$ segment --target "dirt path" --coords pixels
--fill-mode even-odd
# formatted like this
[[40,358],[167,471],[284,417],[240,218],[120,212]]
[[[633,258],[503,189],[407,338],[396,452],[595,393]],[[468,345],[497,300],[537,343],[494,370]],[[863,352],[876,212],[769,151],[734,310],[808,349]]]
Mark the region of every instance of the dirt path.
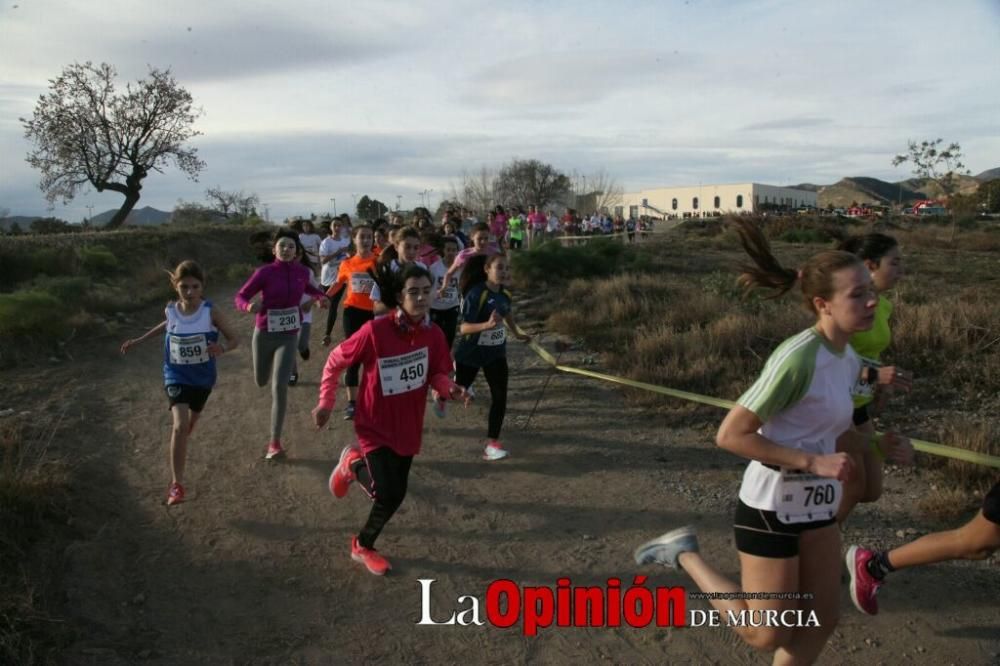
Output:
[[[326,491],[326,480],[341,446],[353,435],[350,423],[336,419],[330,431],[314,432],[308,421],[325,353],[314,343],[314,359],[300,366],[301,383],[291,390],[286,432],[289,460],[278,465],[261,461],[269,420],[269,393],[252,382],[248,344],[220,361],[220,380],[190,447],[186,504],[165,508],[169,416],[160,386],[159,347],[151,343],[122,359],[110,337],[90,347],[87,358],[63,364],[42,376],[71,424],[59,446],[72,456],[83,484],[76,494],[74,528],[80,537],[66,548],[66,615],[81,637],[65,655],[69,663],[592,663],[767,663],[723,629],[545,629],[535,638],[492,627],[416,626],[421,613],[419,579],[435,579],[432,595],[436,620],[448,616],[462,594],[484,599],[488,583],[500,578],[552,587],[564,575],[580,586],[620,576],[628,587],[635,572],[631,551],[641,541],[684,523],[698,524],[704,545],[730,574],[736,566],[729,519],[742,464],[710,445],[716,420],[696,430],[667,430],[645,411],[629,406],[612,386],[551,372],[521,344],[511,344],[512,387],[504,439],[513,457],[497,464],[480,460],[488,403],[484,400],[466,411],[452,408],[445,421],[428,414],[423,453],[414,463],[408,498],[377,544],[395,565],[391,576],[374,578],[347,557],[349,540],[367,516],[368,500],[355,489],[339,502]],[[823,658],[824,663],[1000,663],[1000,570],[995,559],[987,563],[951,563],[898,575],[882,595],[883,614],[871,619],[854,612],[844,592],[842,624]],[[846,536],[892,543],[892,530],[913,525],[924,531],[908,504],[921,485],[891,482],[886,506],[861,510]],[[657,584],[684,585],[684,576],[647,569]],[[231,312],[241,331],[249,331],[250,319]],[[548,379],[543,399],[528,424],[528,416]]]

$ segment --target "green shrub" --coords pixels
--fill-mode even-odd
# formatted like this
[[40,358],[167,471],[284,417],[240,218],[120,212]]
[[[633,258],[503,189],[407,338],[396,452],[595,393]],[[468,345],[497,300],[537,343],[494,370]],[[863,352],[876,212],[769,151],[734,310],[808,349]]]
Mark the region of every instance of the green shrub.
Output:
[[61,315],[61,302],[56,296],[41,289],[32,289],[8,294],[0,294],[0,336],[28,336],[55,339],[65,333],[65,326]]
[[34,272],[32,257],[14,248],[4,247],[0,252],[0,289],[12,289],[15,285],[31,276]]
[[33,287],[41,290],[54,296],[63,304],[64,308],[79,306],[91,286],[91,279],[86,276],[60,276],[56,277],[40,277],[34,281]]
[[93,276],[98,277],[109,276],[117,271],[119,264],[118,260],[114,253],[106,247],[101,245],[93,245],[79,247],[80,264],[84,271]]
[[794,243],[827,243],[832,239],[824,230],[818,229],[791,229],[781,234],[779,239],[785,242]]
[[518,282],[547,283],[585,277],[603,277],[625,270],[637,273],[648,271],[652,263],[647,252],[634,247],[629,247],[617,240],[597,238],[579,245],[565,246],[560,241],[550,241],[530,250],[512,254],[512,267]]
[[254,265],[247,263],[235,263],[227,266],[225,273],[226,279],[230,282],[244,282],[254,273],[255,269]]
[[32,273],[54,276],[72,273],[74,258],[73,253],[65,248],[51,247],[42,247],[32,251],[30,260]]

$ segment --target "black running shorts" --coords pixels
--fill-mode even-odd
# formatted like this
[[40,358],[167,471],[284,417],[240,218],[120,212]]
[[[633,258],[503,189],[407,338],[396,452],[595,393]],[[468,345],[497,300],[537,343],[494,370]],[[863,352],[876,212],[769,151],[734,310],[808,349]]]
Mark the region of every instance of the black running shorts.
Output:
[[985,518],[995,524],[1000,525],[1000,482],[997,482],[991,489],[984,498],[982,510]]
[[779,522],[776,512],[752,508],[739,499],[734,518],[734,530],[736,547],[741,552],[756,556],[772,558],[786,558],[797,557],[799,553],[799,535],[804,531],[826,527],[835,523],[836,519],[790,524]]
[[168,398],[170,408],[178,404],[187,404],[192,412],[200,413],[203,409],[213,388],[207,387],[200,387],[182,384],[172,384],[164,387]]

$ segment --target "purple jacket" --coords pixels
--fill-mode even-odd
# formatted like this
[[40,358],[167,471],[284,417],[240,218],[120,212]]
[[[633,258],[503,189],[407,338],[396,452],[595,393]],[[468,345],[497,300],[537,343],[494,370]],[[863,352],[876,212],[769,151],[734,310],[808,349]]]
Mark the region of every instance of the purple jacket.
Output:
[[270,264],[260,267],[239,290],[235,297],[235,305],[238,310],[245,312],[256,294],[262,292],[261,309],[256,313],[255,322],[258,329],[267,330],[267,310],[272,309],[282,309],[300,306],[303,294],[308,292],[316,300],[325,297],[324,292],[310,283],[311,271],[298,261],[283,262],[277,259]]

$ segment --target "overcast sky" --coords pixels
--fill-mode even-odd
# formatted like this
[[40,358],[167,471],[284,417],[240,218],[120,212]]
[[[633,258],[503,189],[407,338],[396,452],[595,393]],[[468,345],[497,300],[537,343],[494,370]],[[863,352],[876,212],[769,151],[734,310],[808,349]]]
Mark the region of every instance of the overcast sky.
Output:
[[517,157],[542,159],[567,172],[605,169],[627,188],[753,181],[780,185],[807,182],[829,184],[845,176],[866,175],[895,181],[910,173],[889,163],[909,139],[959,141],[973,174],[1000,166],[1000,3],[996,0],[813,0],[594,2],[545,1],[488,3],[459,0],[393,2],[174,0],[0,0],[0,207],[16,215],[53,214],[73,221],[121,205],[121,195],[88,191],[50,211],[24,158],[29,149],[19,117],[29,117],[38,98],[67,63],[89,61],[115,64],[122,83],[144,76],[149,66],[169,68],[204,111],[195,126],[203,134],[192,141],[207,165],[196,183],[174,169],[147,177],[139,204],[170,211],[179,199],[202,202],[207,186],[258,193],[273,218],[331,210],[346,211],[362,193],[408,208],[420,204],[423,189],[435,205],[468,172]]

